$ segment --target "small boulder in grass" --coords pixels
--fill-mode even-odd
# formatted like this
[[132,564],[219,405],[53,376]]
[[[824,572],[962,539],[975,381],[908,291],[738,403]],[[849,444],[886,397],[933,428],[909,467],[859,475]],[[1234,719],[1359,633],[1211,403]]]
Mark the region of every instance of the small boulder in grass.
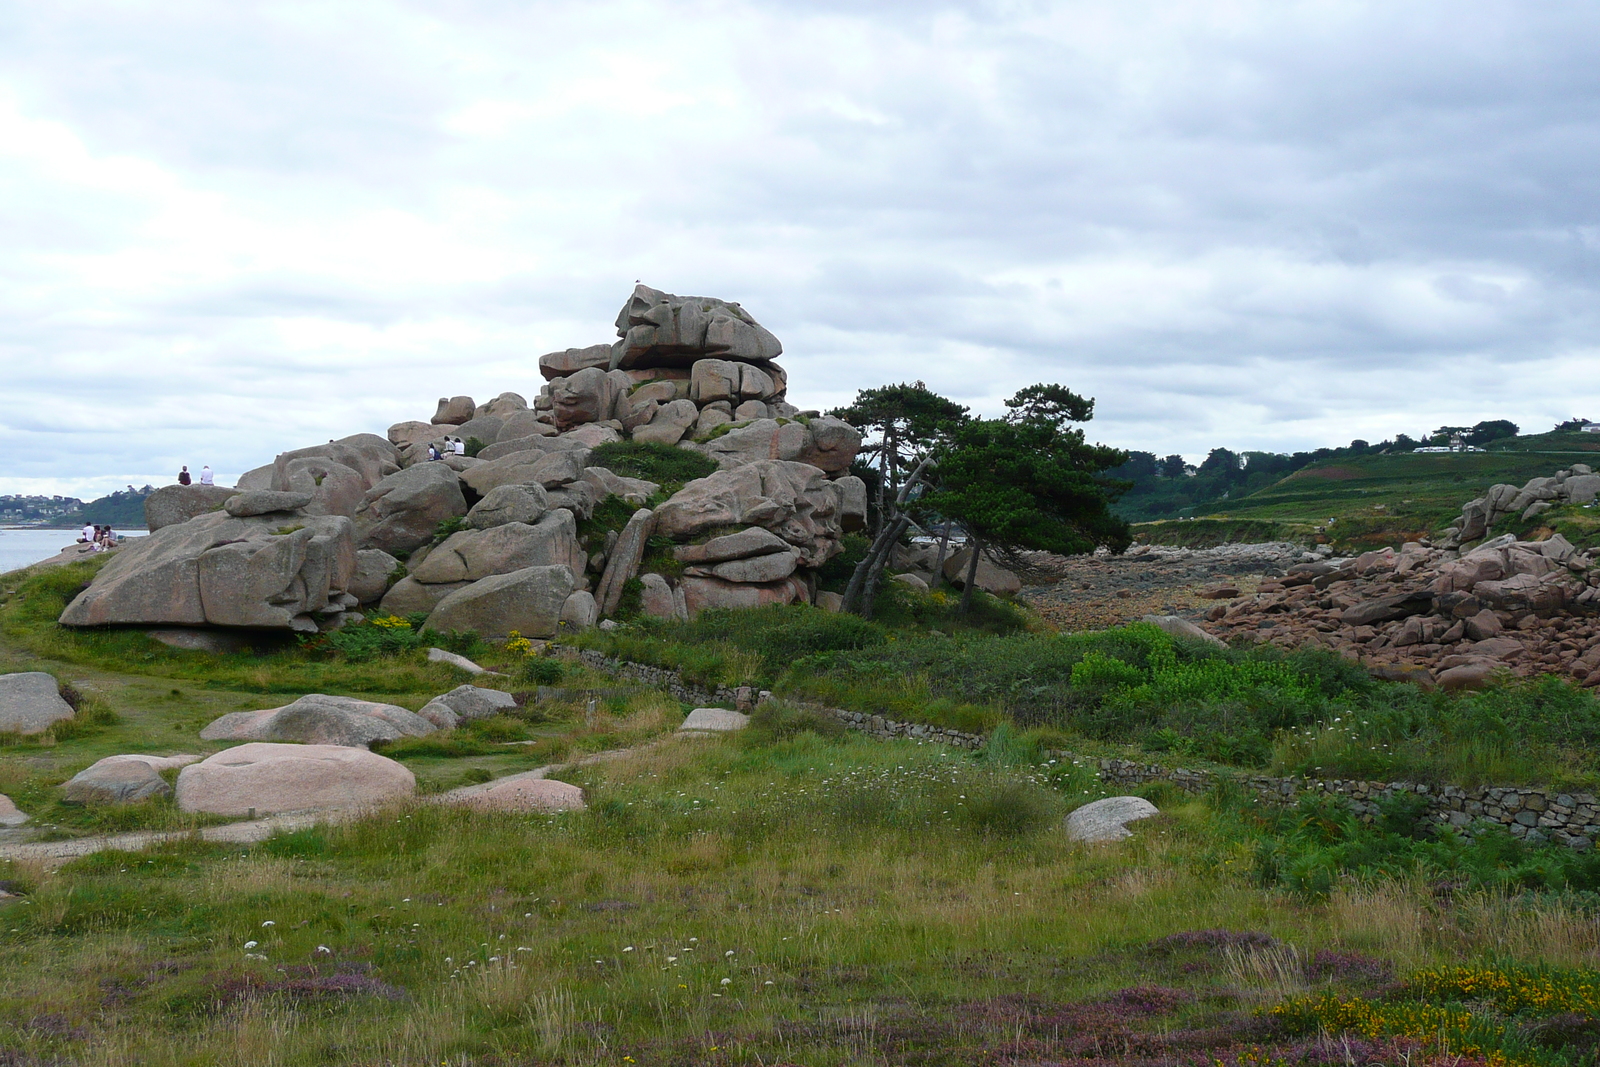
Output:
[[29,735],[42,733],[57,721],[71,719],[75,714],[73,706],[63,699],[57,680],[50,674],[43,672],[22,672],[0,676],[0,733],[11,732]]
[[0,793],[0,828],[12,828],[20,826],[29,821],[30,816],[20,811],[9,797]]
[[202,759],[199,755],[182,755],[167,757],[127,754],[106,757],[80,772],[63,785],[63,800],[68,803],[85,805],[134,803],[156,796],[166,796],[172,794],[172,788],[162,776],[163,771],[181,768]]
[[534,813],[585,809],[584,791],[578,786],[546,778],[538,778],[526,775],[517,775],[445,794],[441,799],[445,803],[479,810],[512,813]]
[[691,711],[679,728],[679,732],[704,733],[732,732],[744,729],[748,725],[749,716],[740,712],[719,708],[698,708]]
[[1127,827],[1128,823],[1160,814],[1157,807],[1145,799],[1131,796],[1105,798],[1085,805],[1072,812],[1066,819],[1066,832],[1070,840],[1088,842],[1105,842],[1121,840],[1131,837],[1132,833]]

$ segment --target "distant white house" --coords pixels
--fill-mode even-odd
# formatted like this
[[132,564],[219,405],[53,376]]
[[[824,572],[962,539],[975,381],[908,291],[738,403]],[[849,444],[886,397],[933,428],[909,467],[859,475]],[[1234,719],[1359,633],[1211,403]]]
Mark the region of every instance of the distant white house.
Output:
[[1582,432],[1595,433],[1600,433],[1600,423],[1589,423],[1581,427]]

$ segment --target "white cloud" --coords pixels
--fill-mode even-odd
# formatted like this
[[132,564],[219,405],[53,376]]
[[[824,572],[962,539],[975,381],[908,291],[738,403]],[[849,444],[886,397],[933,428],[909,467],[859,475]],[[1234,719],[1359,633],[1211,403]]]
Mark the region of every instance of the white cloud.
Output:
[[918,379],[985,412],[1028,382],[1058,379],[1099,400],[1091,435],[1127,447],[1200,454],[1211,447],[1294,449],[1503,416],[1533,427],[1600,410],[1597,92],[1589,52],[1600,14],[1570,6],[1291,2],[831,4],[738,0],[497,3],[362,2],[206,4],[178,2],[14,6],[0,33],[0,491],[95,491],[169,477],[181,462],[235,474],[293,446],[429,414],[438,395],[536,391],[539,352],[604,340],[633,281],[739,300],[784,340],[795,402],[828,407],[876,383]]

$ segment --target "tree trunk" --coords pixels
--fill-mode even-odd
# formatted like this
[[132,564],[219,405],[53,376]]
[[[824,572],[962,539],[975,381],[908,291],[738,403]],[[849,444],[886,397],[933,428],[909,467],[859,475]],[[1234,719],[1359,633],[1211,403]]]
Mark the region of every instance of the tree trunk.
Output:
[[843,597],[842,610],[861,614],[863,602],[868,613],[871,609],[871,596],[875,594],[878,578],[885,566],[894,545],[910,524],[910,516],[903,511],[908,494],[920,481],[925,471],[933,462],[931,457],[920,462],[897,494],[894,504],[895,520],[884,525],[873,542],[865,558],[856,566]]
[[882,553],[883,563],[873,568],[869,571],[862,597],[860,616],[865,619],[872,619],[876,597],[887,561],[892,555],[893,549],[910,525],[909,516],[902,515],[895,522],[885,542]]
[[935,589],[942,579],[942,568],[946,559],[949,542],[950,528],[950,521],[947,517],[944,522],[940,539],[938,552],[933,574]]
[[982,554],[983,547],[981,542],[969,528],[968,533],[968,539],[972,554],[968,562],[966,576],[958,613],[964,617],[969,613],[979,560]]

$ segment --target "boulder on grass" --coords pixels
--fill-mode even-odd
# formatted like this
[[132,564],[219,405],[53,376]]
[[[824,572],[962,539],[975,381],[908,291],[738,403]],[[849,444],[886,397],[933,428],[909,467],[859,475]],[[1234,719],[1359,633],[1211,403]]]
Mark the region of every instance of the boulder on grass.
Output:
[[8,829],[18,827],[29,821],[30,816],[20,811],[7,796],[0,794],[0,828]]
[[487,719],[514,709],[517,705],[510,693],[466,684],[433,699],[419,711],[419,715],[441,728],[453,728],[461,722]]
[[201,731],[200,738],[207,740],[257,741],[279,741],[328,746],[369,747],[373,742],[396,740],[405,736],[423,736],[435,730],[434,725],[418,715],[398,706],[346,697],[310,694],[279,708],[230,713],[219,717]]
[[1128,796],[1106,798],[1089,803],[1073,811],[1066,820],[1066,832],[1070,840],[1086,842],[1105,842],[1121,840],[1131,837],[1133,833],[1126,827],[1128,823],[1160,814],[1158,807],[1143,798]]
[[163,771],[180,768],[199,761],[203,757],[189,754],[168,757],[129,754],[106,757],[80,772],[63,785],[63,800],[68,803],[85,805],[134,803],[155,796],[171,795],[172,788],[162,776]]
[[352,522],[343,516],[308,516],[286,521],[282,514],[237,518],[220,511],[161,529],[122,548],[63,612],[60,622],[71,627],[125,624],[212,625],[316,631],[313,613],[326,611],[350,583],[356,564]]
[[42,672],[23,672],[0,676],[0,733],[38,734],[48,730],[53,723],[74,717],[74,709],[61,697],[57,681],[52,675]]
[[446,793],[440,799],[444,803],[485,811],[512,813],[528,813],[585,810],[584,792],[580,787],[546,778],[533,777],[533,771]]
[[432,612],[443,599],[456,590],[465,588],[472,583],[465,581],[437,584],[425,584],[408,575],[390,588],[381,601],[380,610],[387,614],[403,618],[409,615],[419,613],[426,615]]
[[740,712],[719,708],[698,708],[691,711],[679,728],[679,732],[698,733],[710,733],[733,732],[745,729],[748,725],[749,716]]
[[341,746],[249,743],[219,753],[183,769],[178,779],[176,797],[179,810],[236,816],[300,810],[369,808],[406,799],[415,795],[415,778],[409,770],[394,760],[357,748]]

